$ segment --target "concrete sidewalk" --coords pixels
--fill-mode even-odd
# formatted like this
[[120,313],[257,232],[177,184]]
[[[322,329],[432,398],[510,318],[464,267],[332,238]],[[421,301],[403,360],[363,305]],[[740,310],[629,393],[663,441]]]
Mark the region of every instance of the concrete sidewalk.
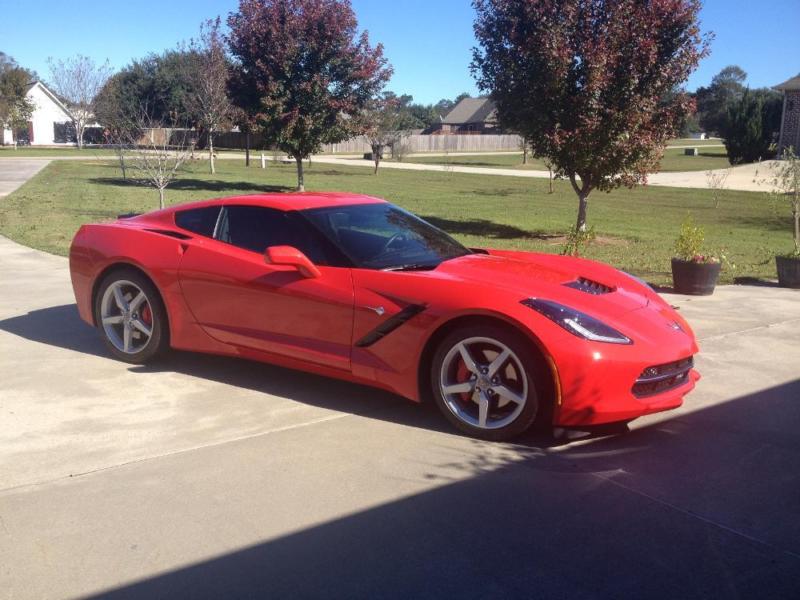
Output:
[[[380,169],[395,169],[488,175],[533,178],[549,178],[548,171],[484,167],[474,167],[459,165],[446,165],[415,163],[411,157],[408,162],[401,163],[386,161],[381,162]],[[714,173],[729,173],[725,183],[725,189],[736,190],[769,192],[772,186],[768,181],[770,166],[776,161],[765,161],[762,163],[745,165],[728,169],[717,169]],[[655,173],[648,176],[648,185],[664,187],[678,187],[700,189],[708,189],[708,177],[706,171],[690,171],[688,172],[667,172]],[[359,160],[338,156],[320,156],[313,157],[313,162],[343,166],[353,166],[374,168],[374,162],[363,160]]]
[[134,367],[109,359],[97,334],[76,317],[65,260],[0,240],[0,598],[62,598],[96,594],[122,598],[181,597],[531,597],[613,598],[790,597],[800,588],[800,438],[800,344],[800,292],[767,287],[728,286],[707,298],[668,297],[696,328],[702,346],[697,365],[705,377],[682,409],[633,422],[631,434],[553,447],[546,437],[530,435],[515,444],[488,444],[453,434],[436,412],[375,390],[246,361],[179,353],[152,367]]
[[47,165],[51,161],[47,159],[30,158],[32,159],[25,159],[0,160],[0,198],[1,198],[13,192]]

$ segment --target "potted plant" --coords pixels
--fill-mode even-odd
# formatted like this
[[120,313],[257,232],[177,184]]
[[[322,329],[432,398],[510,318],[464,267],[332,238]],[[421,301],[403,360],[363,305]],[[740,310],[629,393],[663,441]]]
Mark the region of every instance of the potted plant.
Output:
[[789,200],[793,221],[793,228],[794,250],[786,254],[776,256],[776,265],[779,283],[782,287],[800,288],[800,160],[791,147],[783,151],[782,160],[774,163],[772,167],[773,180],[772,178],[773,193],[777,198]]
[[695,226],[691,217],[687,217],[682,225],[680,234],[675,243],[676,254],[671,261],[674,291],[678,293],[693,295],[711,295],[715,288],[721,268],[720,258],[702,251],[705,235],[701,227]]

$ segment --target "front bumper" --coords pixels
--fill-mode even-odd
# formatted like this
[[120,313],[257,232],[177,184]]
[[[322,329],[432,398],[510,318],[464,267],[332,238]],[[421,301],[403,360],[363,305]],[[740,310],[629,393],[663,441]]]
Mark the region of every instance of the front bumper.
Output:
[[[551,353],[558,372],[560,392],[552,424],[559,426],[597,425],[634,419],[646,415],[676,408],[682,405],[684,396],[693,389],[700,376],[689,361],[699,351],[695,339],[687,324],[681,320],[682,329],[664,326],[673,317],[662,308],[653,307],[635,311],[626,316],[630,332],[639,332],[632,345],[613,345],[568,338]],[[684,375],[668,380],[664,386],[642,386],[641,381],[677,373]],[[673,364],[681,366],[676,371],[656,370]]]
[[686,382],[681,386],[644,399],[638,399],[632,396],[624,395],[615,397],[607,396],[591,404],[578,408],[573,402],[561,406],[557,414],[554,425],[562,426],[574,426],[597,425],[630,420],[650,414],[674,409],[680,407],[683,403],[684,396],[693,390],[697,381],[702,377],[696,370],[691,370]]

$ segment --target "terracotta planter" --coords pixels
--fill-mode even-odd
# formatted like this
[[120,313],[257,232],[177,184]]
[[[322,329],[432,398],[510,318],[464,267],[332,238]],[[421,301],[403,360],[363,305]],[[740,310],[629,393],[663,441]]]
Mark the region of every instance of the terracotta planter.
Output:
[[781,287],[796,288],[800,288],[800,258],[781,256],[776,256],[776,262],[779,284]]
[[692,295],[709,295],[713,294],[719,275],[721,268],[721,263],[700,263],[672,258],[673,287],[676,293]]

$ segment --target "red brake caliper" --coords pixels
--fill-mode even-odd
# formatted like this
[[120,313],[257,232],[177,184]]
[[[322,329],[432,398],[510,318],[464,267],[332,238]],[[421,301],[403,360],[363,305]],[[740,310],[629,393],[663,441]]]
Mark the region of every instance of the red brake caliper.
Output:
[[145,304],[145,305],[141,312],[141,319],[144,323],[148,325],[152,325],[152,313],[149,304]]
[[[471,376],[471,372],[467,369],[466,365],[463,360],[464,359],[459,358],[458,366],[456,370],[456,381],[459,383],[465,382],[469,380]],[[471,400],[472,394],[465,392],[460,394],[461,401],[468,404]]]

